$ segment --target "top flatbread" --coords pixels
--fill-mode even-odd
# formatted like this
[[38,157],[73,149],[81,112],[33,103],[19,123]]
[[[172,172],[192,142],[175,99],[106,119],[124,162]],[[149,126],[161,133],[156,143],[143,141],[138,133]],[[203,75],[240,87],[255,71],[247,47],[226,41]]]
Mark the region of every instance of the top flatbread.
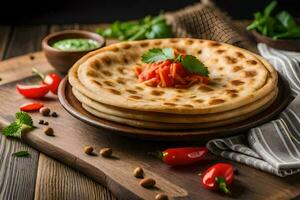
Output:
[[[74,65],[69,72],[69,80],[72,86],[88,97],[96,101],[106,104],[128,109],[168,113],[187,114],[201,114],[221,112],[241,107],[267,95],[277,86],[277,74],[271,65],[262,58],[255,55],[243,49],[230,45],[213,41],[196,39],[160,39],[158,40],[153,40],[130,42],[124,42],[112,45],[93,52],[85,56]],[[141,63],[141,55],[148,50],[152,48],[165,48],[168,47],[173,47],[195,56],[203,62],[209,68],[211,81],[209,85],[197,84],[187,89],[164,88],[150,87],[138,82],[137,78],[134,72],[133,68],[137,63]]]

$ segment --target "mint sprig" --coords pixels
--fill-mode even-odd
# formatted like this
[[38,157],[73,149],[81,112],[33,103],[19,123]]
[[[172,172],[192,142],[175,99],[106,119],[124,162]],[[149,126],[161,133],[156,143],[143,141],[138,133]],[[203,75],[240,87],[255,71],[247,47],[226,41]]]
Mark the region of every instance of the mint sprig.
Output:
[[195,56],[190,55],[186,55],[182,60],[181,62],[186,69],[190,72],[200,74],[204,76],[208,76],[209,72],[207,68],[208,67],[205,67],[203,63],[198,60]]
[[180,54],[175,57],[175,53],[173,48],[165,48],[161,49],[157,48],[153,48],[148,51],[142,55],[142,62],[147,63],[151,63],[161,61],[170,60],[176,62],[180,62],[185,68],[187,70],[192,73],[196,73],[201,75],[204,76],[208,76],[209,72],[207,67],[199,60],[194,56],[190,55],[186,55],[184,56]]
[[33,122],[31,117],[30,116],[30,115],[25,112],[21,111],[16,113],[16,117],[15,121],[10,124],[4,128],[2,132],[4,136],[12,137],[21,138],[22,133],[33,128]]
[[175,58],[174,50],[171,48],[166,48],[162,49],[156,48],[152,48],[154,49],[150,49],[149,51],[142,55],[142,62],[147,63],[151,63],[159,61],[172,60]]

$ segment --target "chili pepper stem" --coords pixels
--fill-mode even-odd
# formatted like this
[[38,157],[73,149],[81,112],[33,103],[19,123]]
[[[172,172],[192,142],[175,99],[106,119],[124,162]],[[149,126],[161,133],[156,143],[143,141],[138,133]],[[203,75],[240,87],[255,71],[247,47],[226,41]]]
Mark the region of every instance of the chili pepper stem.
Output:
[[45,77],[45,75],[40,72],[35,68],[33,66],[32,71],[32,73],[38,75],[43,81]]
[[230,191],[227,187],[227,185],[224,178],[220,177],[216,177],[216,181],[218,184],[219,189],[224,192],[224,193],[229,195],[230,194],[232,193]]
[[164,156],[163,152],[159,151],[154,151],[156,152],[148,152],[148,155],[150,155],[160,159],[161,160],[162,160]]

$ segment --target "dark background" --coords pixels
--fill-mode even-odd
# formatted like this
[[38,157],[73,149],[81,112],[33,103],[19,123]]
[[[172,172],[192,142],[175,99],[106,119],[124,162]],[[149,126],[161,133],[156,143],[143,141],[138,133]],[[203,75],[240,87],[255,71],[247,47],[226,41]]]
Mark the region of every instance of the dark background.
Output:
[[[2,0],[0,16],[0,24],[48,24],[87,23],[111,22],[117,20],[130,20],[140,18],[149,14],[154,15],[158,14],[162,10],[166,11],[175,10],[200,1],[198,0],[50,0],[37,1],[29,0],[24,0],[20,1],[12,0]],[[224,10],[235,19],[251,19],[254,12],[263,8],[270,0],[213,0],[217,5]],[[289,11],[295,16],[300,17],[300,0],[278,0],[280,9],[284,9]]]

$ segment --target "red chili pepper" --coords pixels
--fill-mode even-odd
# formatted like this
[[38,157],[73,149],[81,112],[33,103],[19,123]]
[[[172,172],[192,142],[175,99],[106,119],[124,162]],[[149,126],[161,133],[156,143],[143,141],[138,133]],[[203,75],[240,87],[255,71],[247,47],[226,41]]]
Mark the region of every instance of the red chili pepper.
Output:
[[39,102],[29,102],[31,103],[26,103],[22,105],[19,107],[21,111],[25,111],[28,112],[32,111],[36,111],[43,107],[44,106],[43,103]]
[[49,88],[48,86],[44,84],[38,85],[24,85],[18,84],[17,83],[16,88],[20,94],[21,94],[25,97],[30,98],[39,98],[44,96],[49,92]]
[[32,69],[33,73],[34,73],[38,75],[43,79],[43,83],[49,86],[50,91],[54,94],[57,94],[58,88],[61,80],[60,76],[54,73],[47,74],[46,76],[38,71],[37,69],[33,68]]
[[229,194],[230,194],[230,190],[226,187],[231,184],[234,178],[234,168],[231,164],[225,163],[218,163],[208,168],[203,175],[202,182],[203,186],[207,189],[213,190],[218,189],[222,190],[224,193]]
[[206,154],[207,154],[208,150],[206,147],[185,147],[181,148],[173,148],[167,149],[161,152],[160,150],[156,155],[158,157],[165,163],[172,166],[183,165],[188,165],[199,161],[203,159]]

